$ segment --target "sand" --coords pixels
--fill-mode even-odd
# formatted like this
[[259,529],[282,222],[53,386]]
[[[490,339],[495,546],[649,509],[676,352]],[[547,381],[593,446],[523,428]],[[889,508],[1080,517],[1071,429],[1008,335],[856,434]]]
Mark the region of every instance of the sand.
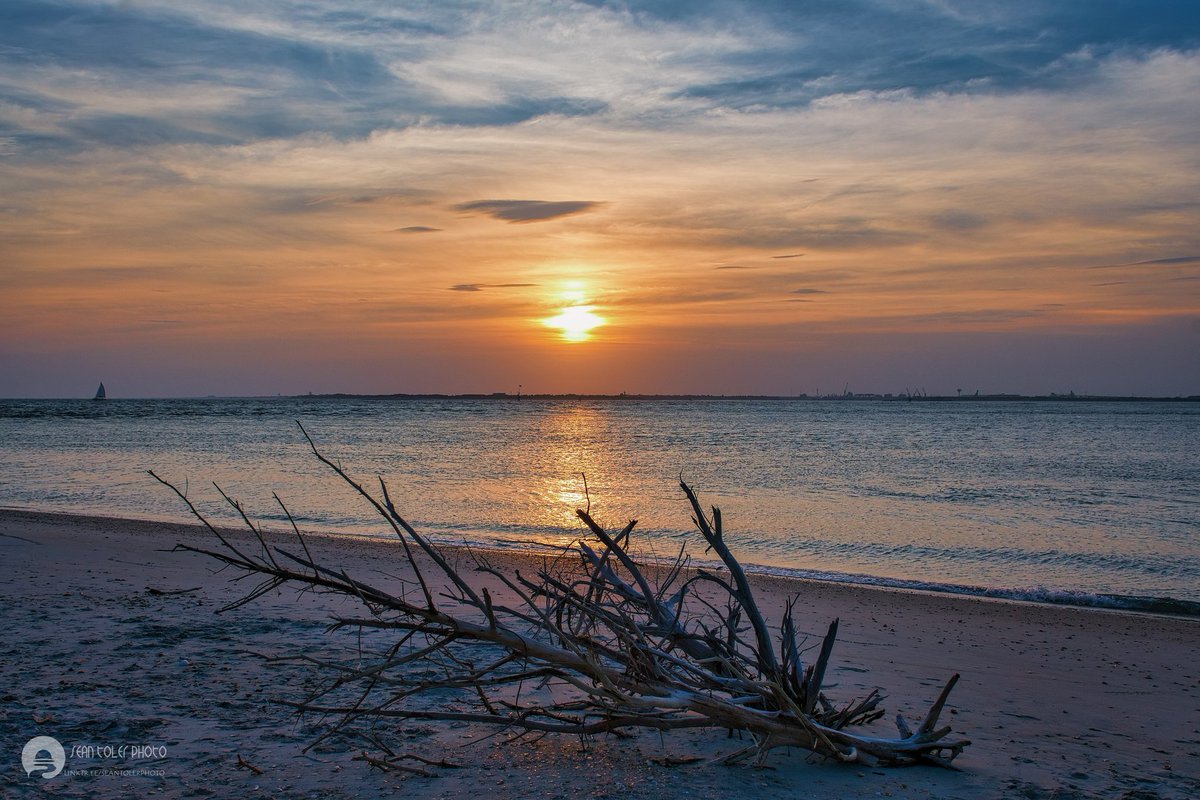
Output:
[[[379,771],[354,756],[379,750],[360,740],[333,739],[304,753],[323,729],[316,718],[298,719],[274,699],[300,699],[320,678],[299,665],[265,666],[259,654],[352,652],[355,634],[324,632],[332,612],[350,610],[333,599],[286,590],[218,616],[217,610],[250,588],[201,555],[168,551],[177,542],[210,545],[210,535],[194,526],[0,510],[0,608],[7,626],[0,649],[0,724],[7,764],[3,770],[3,797],[458,797],[500,795],[511,798],[796,798],[1200,798],[1200,620],[1061,607],[771,578],[757,579],[758,591],[772,615],[788,594],[798,593],[813,634],[840,617],[841,633],[830,673],[831,695],[847,699],[880,685],[890,714],[869,729],[892,736],[892,713],[919,719],[951,672],[963,676],[942,719],[973,742],[950,771],[928,767],[877,769],[839,765],[780,750],[771,754],[766,768],[717,765],[708,760],[741,746],[717,732],[641,733],[630,739],[557,737],[512,742],[474,725],[413,722],[380,727],[380,737],[394,749],[458,765],[430,768],[434,777]],[[394,543],[323,538],[311,544],[319,558],[369,582],[396,581],[401,571]],[[51,779],[25,775],[20,758],[25,742],[39,734],[56,738],[67,749],[67,770]],[[523,557],[512,553],[501,560],[518,567]],[[706,761],[668,766],[695,754]]]

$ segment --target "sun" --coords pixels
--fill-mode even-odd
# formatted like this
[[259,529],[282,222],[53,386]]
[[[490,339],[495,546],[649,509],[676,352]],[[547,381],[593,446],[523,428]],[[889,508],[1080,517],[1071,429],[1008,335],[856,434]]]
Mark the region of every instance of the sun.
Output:
[[591,336],[591,331],[595,328],[605,324],[606,320],[595,313],[595,306],[585,305],[577,305],[563,309],[556,315],[542,321],[546,326],[559,329],[563,340],[570,342],[580,342],[587,341]]

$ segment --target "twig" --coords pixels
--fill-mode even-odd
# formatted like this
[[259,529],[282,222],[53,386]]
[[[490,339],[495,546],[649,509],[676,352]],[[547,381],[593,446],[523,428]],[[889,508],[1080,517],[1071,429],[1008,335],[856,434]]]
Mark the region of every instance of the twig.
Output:
[[396,770],[430,778],[437,777],[432,773],[417,767],[412,767],[397,763],[392,759],[384,760],[371,756],[364,751],[358,755],[353,757],[352,760],[365,762],[371,766],[386,772]]
[[236,765],[239,767],[247,769],[260,776],[264,774],[264,770],[244,760],[242,756],[238,753]]

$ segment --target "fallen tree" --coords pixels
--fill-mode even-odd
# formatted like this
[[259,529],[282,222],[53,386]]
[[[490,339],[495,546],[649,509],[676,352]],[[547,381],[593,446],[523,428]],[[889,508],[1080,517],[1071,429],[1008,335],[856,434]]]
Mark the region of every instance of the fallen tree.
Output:
[[[839,623],[834,619],[808,665],[795,617],[799,599],[790,600],[774,634],[755,598],[750,581],[725,542],[721,511],[714,506],[707,515],[693,490],[681,481],[697,531],[725,569],[693,568],[683,549],[670,565],[642,565],[629,549],[636,520],[612,533],[581,509],[576,512],[588,534],[554,558],[546,558],[534,576],[501,573],[483,555],[471,553],[474,571],[492,575],[505,589],[502,598],[474,585],[440,548],[415,530],[398,512],[381,477],[376,496],[324,455],[304,431],[314,455],[364,498],[395,533],[414,580],[400,593],[381,590],[315,560],[293,520],[299,551],[271,546],[237,501],[216,488],[258,540],[252,553],[210,523],[179,488],[151,472],[154,478],[173,490],[221,544],[219,549],[177,546],[212,558],[262,581],[227,608],[240,606],[288,584],[356,599],[366,614],[336,617],[330,628],[394,632],[394,639],[369,661],[349,665],[298,654],[292,657],[329,672],[329,684],[303,701],[286,701],[299,711],[337,716],[331,732],[360,719],[461,721],[498,727],[519,734],[620,734],[630,729],[718,728],[749,733],[751,744],[724,758],[728,762],[763,757],[775,747],[798,747],[840,762],[893,766],[923,763],[947,767],[971,742],[948,738],[951,728],[938,726],[939,716],[959,676],[952,675],[916,729],[897,714],[898,738],[870,737],[851,728],[883,717],[879,691],[838,705],[822,691]],[[350,702],[329,702],[344,695],[347,688],[356,690]],[[453,691],[454,702],[437,701]]]

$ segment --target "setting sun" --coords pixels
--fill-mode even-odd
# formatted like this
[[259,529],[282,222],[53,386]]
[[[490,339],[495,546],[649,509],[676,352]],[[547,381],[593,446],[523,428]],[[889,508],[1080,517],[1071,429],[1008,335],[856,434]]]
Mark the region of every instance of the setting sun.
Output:
[[[951,393],[1200,395],[1200,183],[1185,165],[1200,163],[1200,4],[1167,2],[1021,3],[560,2],[320,3],[327,13],[297,14],[295,0],[255,2],[253,14],[228,14],[229,2],[0,1],[0,398],[92,395],[101,379],[119,396],[493,393],[521,382],[552,394],[702,394]],[[887,8],[887,36],[877,32],[878,5]],[[810,31],[828,33],[829,46],[813,47]]]
[[589,339],[591,330],[604,324],[606,320],[594,313],[595,306],[582,305],[566,308],[556,315],[542,321],[546,326],[559,329],[563,340],[571,342],[581,342]]

